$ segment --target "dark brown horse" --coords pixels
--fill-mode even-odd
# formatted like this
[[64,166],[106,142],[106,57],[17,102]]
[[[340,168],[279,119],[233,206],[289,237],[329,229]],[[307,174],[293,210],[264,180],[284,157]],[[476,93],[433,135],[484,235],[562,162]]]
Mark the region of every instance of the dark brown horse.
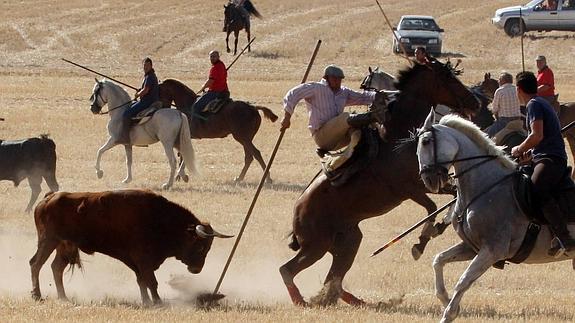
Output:
[[[562,128],[575,120],[575,102],[568,102],[566,103],[562,103],[561,102],[558,115],[560,122]],[[498,87],[498,83],[497,80],[491,78],[491,73],[485,73],[484,80],[480,85],[485,94],[489,96],[493,97],[495,91]],[[571,128],[571,129],[563,133],[563,137],[567,139],[573,157],[575,160],[575,128]],[[575,171],[572,175],[572,178],[575,179]]]
[[448,66],[436,61],[426,66],[416,64],[407,70],[401,71],[396,86],[401,91],[395,103],[389,107],[385,124],[387,140],[379,143],[379,153],[377,159],[343,185],[334,188],[324,175],[317,177],[296,202],[293,221],[293,233],[290,248],[299,252],[279,269],[293,303],[299,305],[306,304],[293,280],[296,275],[316,262],[329,252],[333,257],[332,264],[325,280],[322,292],[311,301],[323,305],[332,304],[340,298],[349,304],[358,305],[364,302],[341,288],[342,280],[352,265],[362,239],[362,234],[358,226],[362,220],[384,214],[399,206],[403,201],[410,199],[423,206],[429,214],[436,210],[436,204],[425,194],[429,192],[420,180],[415,144],[399,151],[395,150],[398,139],[408,137],[413,129],[422,125],[432,105],[443,104],[452,107],[459,113],[470,114],[479,109],[479,103],[471,92],[456,77]]
[[[224,5],[224,26],[223,31],[227,33],[226,38],[226,47],[228,54],[231,51],[228,44],[230,33],[233,32],[235,37],[234,44],[234,56],[237,52],[237,48],[239,32],[243,29],[246,31],[248,43],[248,52],[252,51],[249,44],[251,40],[250,27],[250,15],[253,15],[261,19],[261,16],[250,1],[246,0],[243,5],[243,8],[239,8],[230,1],[227,5]],[[245,18],[239,10],[245,10],[247,14]]]
[[[235,140],[239,142],[244,148],[244,166],[239,176],[233,180],[239,182],[243,180],[250,165],[255,158],[264,170],[266,166],[259,150],[255,146],[252,141],[260,126],[261,122],[261,117],[257,111],[262,111],[265,117],[273,122],[279,118],[269,109],[262,106],[257,106],[241,101],[233,101],[220,109],[219,113],[203,116],[196,116],[191,114],[191,108],[197,97],[196,93],[184,84],[176,80],[171,79],[167,79],[160,84],[160,98],[163,102],[166,108],[173,102],[178,109],[187,114],[190,124],[191,138],[197,139],[208,138],[223,138],[231,134]],[[268,182],[272,180],[267,177]]]

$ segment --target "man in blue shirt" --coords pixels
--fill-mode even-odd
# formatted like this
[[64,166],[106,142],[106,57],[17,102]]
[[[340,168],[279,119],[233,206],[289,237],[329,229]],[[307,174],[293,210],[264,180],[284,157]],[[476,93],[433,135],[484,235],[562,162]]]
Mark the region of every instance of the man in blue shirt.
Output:
[[132,123],[132,119],[139,113],[150,107],[151,104],[159,100],[159,86],[157,77],[153,68],[153,64],[151,59],[147,57],[143,61],[143,69],[145,73],[141,88],[136,93],[134,97],[135,101],[139,98],[141,99],[133,104],[123,113],[122,128],[120,136],[117,141],[118,144],[130,144],[130,138],[129,134]]
[[549,249],[549,254],[556,256],[575,250],[575,241],[571,236],[567,228],[566,218],[556,202],[552,194],[567,170],[567,156],[565,150],[565,145],[561,133],[560,121],[548,101],[541,97],[537,96],[537,80],[534,74],[530,72],[523,72],[518,74],[516,80],[518,97],[522,104],[526,104],[527,110],[527,125],[530,135],[519,145],[512,148],[512,156],[517,157],[525,157],[531,149],[532,162],[534,170],[531,179],[535,196],[543,212],[544,217],[549,223],[552,232],[558,241],[558,248]]

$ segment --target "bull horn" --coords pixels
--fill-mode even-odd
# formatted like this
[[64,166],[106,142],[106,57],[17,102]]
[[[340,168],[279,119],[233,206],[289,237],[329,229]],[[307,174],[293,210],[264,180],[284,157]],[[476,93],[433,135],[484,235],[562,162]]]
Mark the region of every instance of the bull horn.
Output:
[[204,225],[196,225],[195,230],[195,231],[201,239],[202,238],[216,237],[221,238],[231,238],[234,236],[226,235],[222,234],[210,228],[211,232],[208,232],[208,228]]

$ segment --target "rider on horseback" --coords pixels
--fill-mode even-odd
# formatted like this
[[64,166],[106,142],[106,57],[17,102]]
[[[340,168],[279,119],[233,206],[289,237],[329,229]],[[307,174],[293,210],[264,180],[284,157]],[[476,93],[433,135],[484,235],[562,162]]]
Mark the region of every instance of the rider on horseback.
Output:
[[194,104],[192,108],[194,115],[201,115],[205,107],[212,101],[216,99],[224,99],[229,98],[230,94],[228,89],[227,80],[227,71],[225,65],[220,59],[219,52],[214,50],[209,53],[209,55],[212,66],[209,72],[209,76],[200,90],[202,93],[206,88],[210,89],[206,93],[201,96]]
[[528,157],[528,153],[531,149],[533,172],[531,176],[534,195],[538,200],[544,217],[549,222],[551,232],[556,236],[560,248],[553,248],[549,250],[549,254],[557,255],[575,250],[575,241],[571,236],[567,228],[566,217],[556,202],[553,195],[554,191],[567,171],[567,158],[558,118],[548,101],[537,95],[537,80],[534,74],[530,72],[523,72],[518,74],[516,80],[519,99],[527,108],[527,125],[529,134],[525,141],[518,146],[513,147],[512,152],[513,157]]
[[309,113],[309,128],[316,143],[321,150],[335,150],[346,146],[351,141],[350,130],[357,129],[375,122],[381,122],[383,118],[383,111],[374,111],[358,114],[351,114],[343,111],[345,106],[371,104],[375,97],[375,92],[358,92],[346,87],[341,87],[341,82],[344,77],[343,70],[335,65],[329,65],[324,70],[324,75],[321,81],[301,84],[291,89],[283,99],[285,113],[281,125],[282,130],[290,127],[290,119],[299,100],[305,99]]
[[143,69],[145,73],[141,88],[136,93],[134,97],[135,100],[140,98],[140,100],[132,104],[123,114],[121,133],[117,141],[118,144],[130,144],[130,129],[133,123],[132,118],[136,117],[141,112],[148,108],[153,103],[159,100],[159,84],[153,66],[152,60],[147,56],[143,61]]

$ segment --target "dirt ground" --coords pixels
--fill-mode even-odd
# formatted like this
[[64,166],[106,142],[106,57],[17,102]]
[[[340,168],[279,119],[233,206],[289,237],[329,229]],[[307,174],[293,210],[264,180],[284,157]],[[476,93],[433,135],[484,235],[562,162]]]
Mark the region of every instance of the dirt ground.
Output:
[[[107,117],[91,115],[88,99],[94,84],[94,75],[63,62],[61,58],[69,59],[136,86],[141,82],[141,58],[151,56],[159,79],[175,78],[198,90],[209,71],[208,51],[218,49],[228,64],[234,57],[225,53],[225,35],[222,31],[224,1],[129,1],[46,0],[42,1],[0,1],[0,118],[0,137],[10,140],[48,133],[56,143],[58,156],[57,176],[63,191],[97,191],[126,188],[145,188],[154,190],[192,210],[199,218],[208,220],[221,232],[237,234],[263,171],[253,164],[243,185],[232,183],[243,165],[243,149],[231,138],[193,141],[203,174],[187,183],[178,182],[170,192],[159,191],[170,170],[160,145],[134,149],[134,181],[128,185],[121,184],[125,172],[123,149],[117,147],[103,156],[104,179],[97,179],[94,167],[96,151],[105,142]],[[451,228],[441,237],[432,241],[419,262],[411,258],[410,249],[417,236],[412,234],[377,257],[369,258],[372,251],[425,216],[424,209],[409,201],[382,217],[367,220],[360,224],[365,238],[344,286],[374,306],[354,308],[342,303],[330,308],[297,308],[291,305],[277,268],[294,255],[287,246],[294,202],[320,166],[308,131],[306,107],[299,105],[272,167],[273,185],[264,188],[221,290],[227,297],[219,308],[199,309],[191,300],[196,292],[213,290],[234,240],[216,240],[201,274],[190,275],[182,263],[170,258],[157,272],[160,295],[167,301],[164,307],[142,308],[134,275],[126,266],[104,255],[82,255],[85,270],[67,274],[64,283],[73,302],[59,302],[57,297],[48,260],[41,274],[41,287],[46,300],[38,304],[29,297],[31,286],[28,261],[35,251],[36,236],[32,214],[23,213],[30,194],[26,181],[16,188],[10,182],[0,181],[0,316],[2,321],[265,321],[383,321],[388,322],[437,321],[443,311],[433,292],[432,256],[458,241]],[[266,106],[280,116],[282,96],[300,81],[316,41],[321,38],[323,43],[309,79],[319,80],[324,66],[333,62],[343,67],[347,76],[344,85],[357,89],[369,66],[378,66],[393,74],[407,65],[405,60],[391,54],[391,35],[374,1],[304,0],[285,1],[257,0],[253,1],[265,19],[252,21],[253,46],[228,73],[232,97]],[[476,282],[463,299],[460,322],[519,321],[574,321],[575,317],[571,262],[553,264],[532,266],[511,265],[503,271],[492,269]],[[504,69],[514,74],[521,70],[520,40],[509,38],[489,22],[496,9],[518,3],[506,0],[472,1],[435,0],[402,2],[383,0],[381,4],[393,23],[403,14],[430,14],[445,31],[444,51],[451,60],[461,58],[464,74],[460,77],[467,85],[479,82],[486,71],[496,75]],[[575,101],[575,91],[569,80],[575,67],[573,33],[529,33],[525,40],[526,69],[535,70],[535,56],[545,54],[554,72],[561,101]],[[318,292],[331,259],[326,257],[295,279],[306,299]],[[279,133],[279,125],[264,119],[254,141],[267,162]],[[467,264],[447,265],[445,276],[450,290]],[[439,206],[449,197],[432,196]],[[238,46],[247,44],[243,31]]]

